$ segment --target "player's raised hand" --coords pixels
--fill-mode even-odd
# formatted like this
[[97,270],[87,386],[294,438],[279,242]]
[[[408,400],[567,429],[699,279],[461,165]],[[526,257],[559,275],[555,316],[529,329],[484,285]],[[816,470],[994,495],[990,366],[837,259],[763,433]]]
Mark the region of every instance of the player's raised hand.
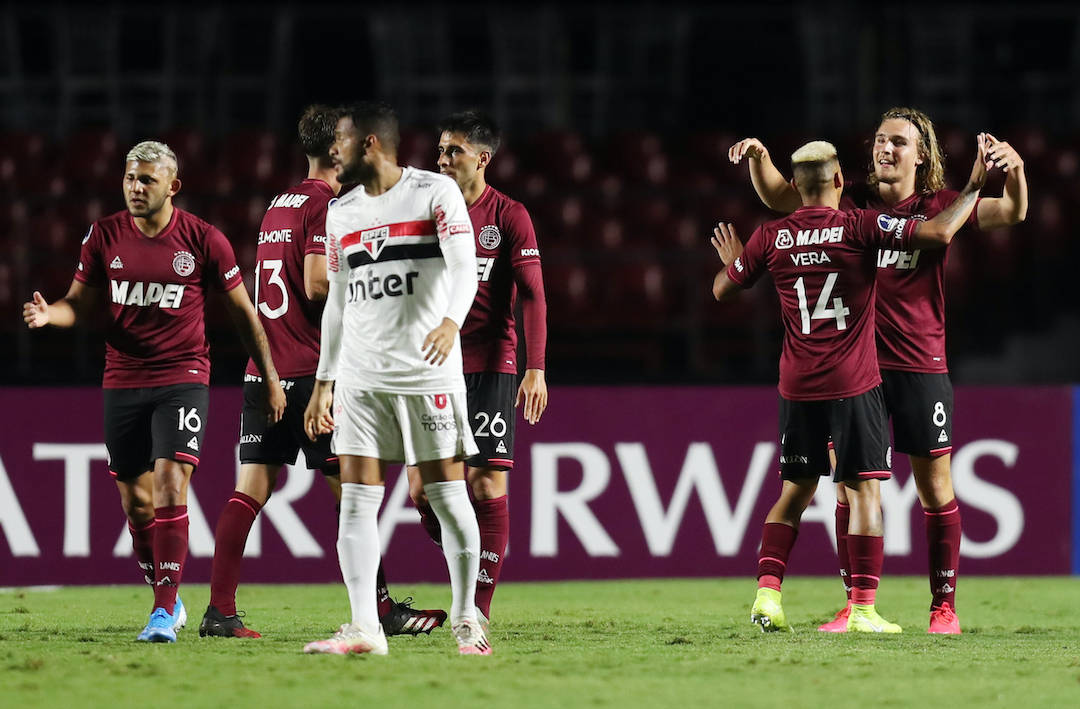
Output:
[[726,266],[731,263],[743,253],[743,246],[736,233],[734,224],[721,222],[714,229],[714,235],[710,240],[722,261]]
[[538,369],[527,369],[518,390],[515,403],[515,408],[524,403],[523,416],[528,423],[535,425],[540,419],[547,405],[548,399],[548,393],[545,380],[544,370]]
[[966,190],[978,190],[985,184],[988,175],[988,171],[994,167],[994,162],[988,157],[989,146],[989,142],[985,133],[979,133],[977,136],[977,153]]
[[985,134],[988,147],[987,158],[993,162],[994,166],[1000,168],[1003,172],[1007,172],[1011,169],[1018,169],[1023,167],[1024,163],[1016,150],[1008,142],[1000,141],[990,134]]
[[421,348],[424,360],[433,365],[440,366],[446,361],[453,347],[458,330],[458,327],[454,321],[448,318],[443,318],[442,322],[426,336]]
[[738,142],[729,149],[728,156],[730,162],[734,164],[739,164],[744,157],[754,159],[760,159],[768,155],[768,151],[758,138],[746,138]]
[[270,425],[274,424],[278,422],[283,418],[284,412],[288,402],[285,392],[279,379],[266,380],[267,394],[267,420]]
[[334,429],[334,422],[331,412],[333,401],[333,382],[320,380],[316,380],[312,393],[304,413],[304,430],[309,439],[314,442],[319,434],[331,433]]
[[42,327],[49,323],[49,310],[47,302],[39,291],[34,291],[31,302],[24,303],[23,310],[24,320],[30,329],[34,329]]

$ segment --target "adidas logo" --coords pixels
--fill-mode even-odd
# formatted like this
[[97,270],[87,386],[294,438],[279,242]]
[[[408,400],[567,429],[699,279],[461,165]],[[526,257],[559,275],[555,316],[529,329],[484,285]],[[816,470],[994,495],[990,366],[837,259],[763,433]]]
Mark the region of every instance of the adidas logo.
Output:
[[478,574],[477,583],[492,584],[495,582],[493,580],[484,568],[481,568]]
[[120,257],[116,256],[111,263],[110,266],[111,269],[123,269],[124,266]]
[[938,439],[938,443],[946,442],[950,439],[944,429],[941,429]]
[[496,447],[496,452],[499,453],[503,453],[503,454],[507,453],[507,449],[503,441],[500,440]]
[[187,446],[190,448],[197,451],[199,449],[197,436],[194,436],[188,441]]

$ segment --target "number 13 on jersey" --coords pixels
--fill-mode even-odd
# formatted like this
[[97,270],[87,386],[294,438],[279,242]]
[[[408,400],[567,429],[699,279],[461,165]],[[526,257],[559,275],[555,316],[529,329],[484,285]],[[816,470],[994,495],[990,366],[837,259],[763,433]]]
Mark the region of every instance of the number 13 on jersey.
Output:
[[[256,262],[255,275],[255,299],[258,310],[265,317],[269,319],[278,319],[287,312],[289,306],[288,291],[282,277],[283,261],[278,259],[268,259]],[[263,269],[268,269],[267,286],[275,286],[281,295],[281,302],[279,306],[271,309],[265,301],[260,301],[261,281]]]
[[847,317],[850,313],[850,309],[846,307],[840,297],[832,298],[832,307],[827,307],[838,276],[837,272],[832,272],[827,275],[812,313],[808,309],[808,305],[804,277],[799,277],[793,286],[797,294],[803,334],[811,334],[811,320],[835,320],[837,330],[845,330],[847,326]]

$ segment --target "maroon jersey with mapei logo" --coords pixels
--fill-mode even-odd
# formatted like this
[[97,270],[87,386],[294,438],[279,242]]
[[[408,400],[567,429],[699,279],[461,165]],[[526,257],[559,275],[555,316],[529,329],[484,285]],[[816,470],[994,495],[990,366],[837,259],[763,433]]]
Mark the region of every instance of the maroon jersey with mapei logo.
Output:
[[[314,179],[307,179],[272,199],[261,225],[258,239],[255,288],[257,314],[266,333],[275,367],[282,378],[309,376],[316,372],[319,358],[321,316],[323,303],[308,300],[304,286],[304,259],[309,254],[326,254],[325,222],[328,202],[334,198],[333,190],[325,181]],[[249,359],[246,374],[256,376],[260,374],[254,362]]]
[[[928,373],[943,373],[948,372],[945,347],[945,306],[944,283],[948,248],[906,251],[885,247],[878,253],[877,338],[879,365],[883,369]],[[891,207],[886,205],[873,190],[864,185],[851,190],[851,198],[841,203],[841,208],[856,206],[885,212],[893,216],[921,221],[932,219],[952,203],[960,193],[949,189],[927,194],[916,194]],[[978,226],[977,203],[964,228]]]
[[768,269],[779,295],[785,337],[779,370],[779,393],[786,399],[807,401],[846,398],[864,393],[881,383],[874,338],[876,265],[878,248],[909,249],[916,222],[868,210],[837,211],[828,207],[802,207],[783,219],[764,224],[753,233],[742,255],[728,266],[728,278],[743,287],[750,286]]
[[209,350],[204,328],[204,303],[208,287],[224,292],[243,284],[231,244],[217,228],[187,212],[175,207],[169,224],[157,237],[147,237],[136,227],[128,211],[119,212],[95,222],[84,239],[75,278],[88,286],[105,289],[112,317],[106,329],[106,359],[103,386],[107,388],[135,388],[187,383],[209,384]]
[[[482,195],[468,210],[477,244],[478,286],[477,294],[460,333],[465,373],[488,372],[517,374],[517,337],[514,312],[517,295],[514,269],[539,268],[540,257],[533,224],[524,206],[488,185]],[[529,346],[527,368],[543,369],[545,332],[542,316],[539,323],[532,326],[537,332],[526,331],[526,342]],[[542,282],[538,287],[542,299]],[[533,276],[539,281],[538,273]]]

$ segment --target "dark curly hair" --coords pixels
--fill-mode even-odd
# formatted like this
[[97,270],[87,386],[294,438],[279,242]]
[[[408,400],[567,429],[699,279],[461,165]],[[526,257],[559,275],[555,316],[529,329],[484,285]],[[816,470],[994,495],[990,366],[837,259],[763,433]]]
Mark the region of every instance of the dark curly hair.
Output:
[[334,141],[334,135],[337,122],[341,114],[341,109],[321,104],[314,104],[306,108],[298,123],[298,135],[300,144],[306,155],[315,158],[322,158],[327,156],[328,152]]

